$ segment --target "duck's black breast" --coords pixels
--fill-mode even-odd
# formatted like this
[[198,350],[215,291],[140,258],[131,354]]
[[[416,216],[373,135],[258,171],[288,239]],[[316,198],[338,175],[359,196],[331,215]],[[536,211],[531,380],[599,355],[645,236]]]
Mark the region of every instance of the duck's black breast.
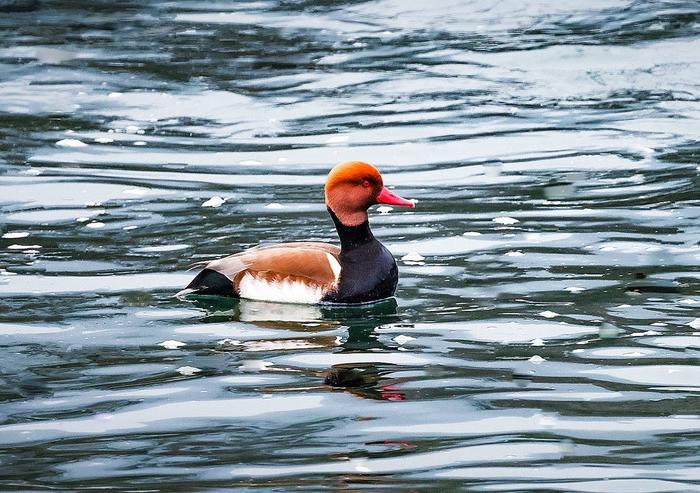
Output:
[[394,296],[398,281],[398,271],[396,263],[392,255],[378,240],[375,240],[353,250],[341,252],[340,256],[341,272],[338,288],[335,292],[329,294],[324,301],[339,303],[361,303],[374,301]]
[[372,235],[368,222],[355,226],[344,226],[331,211],[341,242],[341,251],[339,256],[341,268],[340,278],[337,289],[327,294],[322,301],[337,303],[361,303],[374,301],[394,296],[398,281],[398,269],[394,258],[387,248]]

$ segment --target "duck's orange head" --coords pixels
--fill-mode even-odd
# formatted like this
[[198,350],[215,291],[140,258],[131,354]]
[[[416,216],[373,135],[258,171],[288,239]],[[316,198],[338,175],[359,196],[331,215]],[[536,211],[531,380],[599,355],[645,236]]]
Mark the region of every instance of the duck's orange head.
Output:
[[367,163],[359,161],[349,161],[338,164],[330,171],[325,186],[325,193],[326,205],[333,211],[343,224],[350,226],[360,224],[367,219],[367,209],[371,206],[379,203],[410,207],[415,207],[414,203],[405,199],[390,191],[384,186],[382,176],[375,167]]

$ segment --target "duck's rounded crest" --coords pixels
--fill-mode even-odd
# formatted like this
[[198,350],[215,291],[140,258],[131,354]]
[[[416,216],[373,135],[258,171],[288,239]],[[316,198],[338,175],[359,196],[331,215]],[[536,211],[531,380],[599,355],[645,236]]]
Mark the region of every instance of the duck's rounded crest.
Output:
[[346,161],[337,165],[330,171],[326,181],[325,187],[326,193],[342,183],[358,184],[364,181],[368,181],[373,185],[383,186],[383,182],[381,174],[375,167],[368,163],[360,161]]

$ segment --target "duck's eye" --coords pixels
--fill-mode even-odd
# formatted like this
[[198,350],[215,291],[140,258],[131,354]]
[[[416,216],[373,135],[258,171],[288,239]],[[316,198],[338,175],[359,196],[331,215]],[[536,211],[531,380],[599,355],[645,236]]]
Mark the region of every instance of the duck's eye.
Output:
[[366,180],[362,182],[362,186],[365,188],[371,187],[370,186],[370,182],[367,180]]

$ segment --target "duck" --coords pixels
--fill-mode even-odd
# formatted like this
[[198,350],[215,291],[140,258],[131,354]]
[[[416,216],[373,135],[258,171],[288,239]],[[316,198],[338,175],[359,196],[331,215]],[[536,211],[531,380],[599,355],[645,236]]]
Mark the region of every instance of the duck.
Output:
[[369,223],[368,209],[373,205],[382,204],[415,208],[415,202],[401,197],[387,188],[379,171],[371,164],[361,161],[348,161],[335,165],[329,173],[324,188],[326,208],[336,228],[340,245],[314,241],[298,241],[257,246],[223,258],[200,264],[203,268],[185,288],[176,295],[181,298],[196,298],[202,296],[229,297],[271,302],[309,304],[355,304],[375,302],[394,296],[398,282],[398,268],[393,255],[372,233]]

